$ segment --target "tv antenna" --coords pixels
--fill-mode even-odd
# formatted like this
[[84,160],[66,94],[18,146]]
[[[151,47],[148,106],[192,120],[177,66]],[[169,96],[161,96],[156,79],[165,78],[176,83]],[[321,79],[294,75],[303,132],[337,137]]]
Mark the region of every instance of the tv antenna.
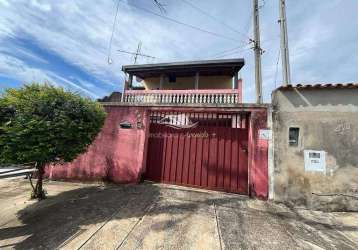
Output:
[[148,58],[155,59],[156,57],[150,55],[144,54],[141,52],[142,44],[142,42],[139,42],[137,48],[138,49],[134,52],[118,49],[117,51],[121,53],[129,54],[135,56],[133,57],[134,63],[135,65],[138,61],[138,57],[144,57]]
[[138,55],[139,54],[141,53],[141,48],[142,44],[141,40],[138,44],[137,50],[135,55],[134,56],[134,60],[133,64],[136,64],[137,63]]

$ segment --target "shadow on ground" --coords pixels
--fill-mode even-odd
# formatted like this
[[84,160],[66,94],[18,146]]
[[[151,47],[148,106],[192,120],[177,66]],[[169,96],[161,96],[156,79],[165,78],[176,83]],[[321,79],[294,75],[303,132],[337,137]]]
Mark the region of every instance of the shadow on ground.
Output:
[[[225,206],[225,204],[232,204],[232,200],[228,197],[224,197],[216,199],[209,199],[207,193],[190,191],[191,195],[190,194],[183,197],[178,197],[182,202],[176,203],[163,201],[159,203],[159,201],[174,197],[178,190],[167,188],[165,194],[160,190],[164,190],[157,185],[145,184],[139,185],[110,185],[106,187],[94,186],[80,188],[69,191],[63,192],[55,196],[49,196],[48,199],[34,203],[19,211],[17,215],[22,224],[21,226],[5,226],[0,229],[0,240],[2,240],[29,235],[26,239],[13,245],[8,246],[16,249],[45,248],[53,249],[63,245],[66,240],[85,231],[86,226],[103,223],[109,220],[116,219],[141,218],[146,212],[148,215],[163,214],[179,214],[198,209],[199,205],[216,203]],[[153,230],[168,230],[173,224],[172,220],[153,227]],[[147,210],[156,203],[155,209]],[[244,197],[242,199],[246,200],[248,198]]]
[[[23,249],[42,248],[53,249],[64,246],[69,239],[76,237],[87,230],[87,228],[96,224],[100,225],[114,219],[128,219],[132,218],[139,219],[145,214],[150,215],[166,214],[173,215],[183,214],[180,220],[185,220],[188,214],[203,213],[208,213],[209,210],[203,208],[216,205],[219,221],[218,225],[221,231],[224,244],[229,248],[246,248],[251,246],[251,238],[259,242],[261,236],[263,244],[269,243],[270,238],[278,234],[296,235],[304,240],[311,242],[329,249],[330,245],[320,232],[325,234],[337,244],[343,244],[344,249],[354,249],[355,243],[346,238],[338,230],[356,231],[358,228],[333,224],[329,222],[305,218],[298,213],[292,208],[281,206],[281,210],[276,208],[279,207],[269,202],[261,202],[259,210],[247,204],[253,201],[244,196],[206,193],[193,190],[184,191],[173,188],[149,184],[140,185],[110,185],[105,187],[97,186],[84,187],[64,192],[40,202],[34,203],[19,211],[17,215],[22,225],[18,226],[8,224],[0,228],[0,240],[4,240],[24,236],[29,236],[23,240],[8,246],[17,249]],[[168,220],[152,224],[149,230],[160,231],[172,230],[179,221]],[[213,214],[208,214],[208,219],[212,219]],[[293,241],[292,236],[288,236]]]
[[23,226],[0,228],[0,240],[22,236],[29,235],[29,237],[13,246],[15,249],[46,248],[52,249],[57,247],[77,232],[81,232],[84,226],[105,222],[115,215],[121,216],[120,210],[131,209],[130,217],[140,217],[143,212],[143,208],[150,204],[160,195],[158,187],[149,185],[144,189],[139,186],[126,185],[124,186],[115,186],[101,187],[93,186],[76,189],[61,193],[55,196],[51,196],[47,199],[33,204],[18,212],[18,219],[22,222]]

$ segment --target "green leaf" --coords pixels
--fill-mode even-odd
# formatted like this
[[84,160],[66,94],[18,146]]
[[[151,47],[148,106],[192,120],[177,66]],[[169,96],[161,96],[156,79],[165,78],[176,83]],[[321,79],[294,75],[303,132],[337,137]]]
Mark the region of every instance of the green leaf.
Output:
[[80,154],[83,153],[92,142],[103,126],[106,115],[104,110],[100,104],[87,98],[84,98],[77,94],[66,91],[48,84],[40,84],[34,83],[25,85],[20,89],[8,89],[0,98],[0,163],[8,163],[39,162],[48,163],[60,161],[71,161]]

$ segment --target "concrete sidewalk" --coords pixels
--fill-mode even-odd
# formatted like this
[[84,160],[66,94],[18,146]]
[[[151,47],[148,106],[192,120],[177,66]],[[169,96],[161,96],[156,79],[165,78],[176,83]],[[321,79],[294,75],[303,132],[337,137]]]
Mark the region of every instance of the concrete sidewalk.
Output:
[[28,182],[21,180],[12,181],[0,180],[0,247],[12,249],[37,249],[41,248],[52,249],[209,249],[358,249],[358,215],[354,213],[325,213],[294,209],[275,203],[253,200],[243,196],[164,185],[152,184],[130,185],[103,185],[55,182],[44,183],[50,197],[42,202],[29,201],[30,188]]

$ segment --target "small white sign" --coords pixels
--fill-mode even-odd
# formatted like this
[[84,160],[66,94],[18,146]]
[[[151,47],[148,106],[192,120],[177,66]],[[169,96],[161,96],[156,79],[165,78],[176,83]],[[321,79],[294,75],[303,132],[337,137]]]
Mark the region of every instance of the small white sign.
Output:
[[304,151],[305,171],[325,172],[326,172],[326,167],[325,156],[326,152],[325,151],[305,150]]
[[260,129],[259,132],[259,139],[268,140],[271,138],[271,130],[269,129]]

